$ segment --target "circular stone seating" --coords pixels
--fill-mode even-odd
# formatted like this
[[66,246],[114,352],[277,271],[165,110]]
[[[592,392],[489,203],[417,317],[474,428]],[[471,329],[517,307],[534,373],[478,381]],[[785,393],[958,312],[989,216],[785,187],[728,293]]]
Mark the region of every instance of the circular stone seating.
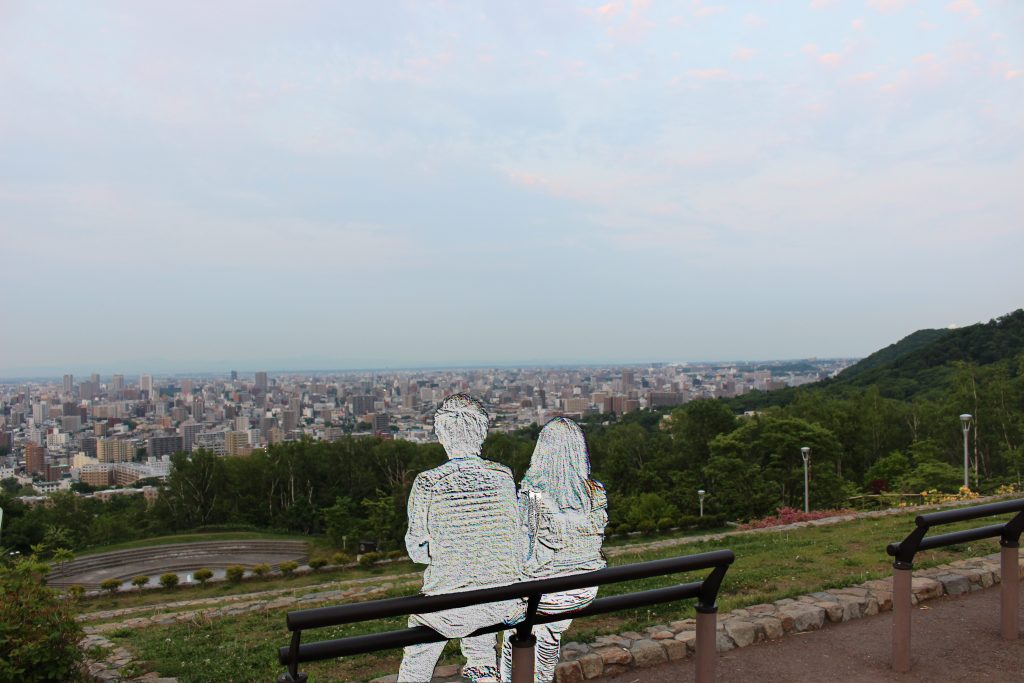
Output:
[[234,541],[209,541],[155,546],[88,555],[65,563],[62,572],[55,565],[47,579],[48,586],[60,588],[78,584],[90,590],[99,588],[101,581],[112,578],[128,580],[137,575],[157,576],[166,572],[185,572],[203,568],[225,568],[232,565],[241,565],[248,568],[258,564],[267,564],[275,567],[284,561],[295,561],[303,564],[308,558],[307,542],[301,541],[273,540],[238,540]]

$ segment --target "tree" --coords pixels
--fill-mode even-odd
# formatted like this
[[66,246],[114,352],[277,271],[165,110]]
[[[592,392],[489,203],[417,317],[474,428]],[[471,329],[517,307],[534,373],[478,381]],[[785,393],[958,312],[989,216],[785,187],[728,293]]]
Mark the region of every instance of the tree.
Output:
[[149,580],[149,576],[139,575],[132,578],[131,581],[132,585],[136,587],[141,593],[142,588],[148,584]]
[[683,465],[688,468],[699,468],[706,464],[710,456],[710,443],[717,436],[731,432],[736,426],[736,418],[731,408],[724,402],[716,400],[695,400],[672,412],[671,430],[677,449],[683,456]]
[[323,558],[311,559],[308,564],[313,571],[317,572],[327,564],[327,560]]
[[53,553],[52,559],[58,564],[59,572],[63,576],[65,572],[65,564],[74,559],[74,554],[71,550],[61,547],[56,549]]
[[297,563],[293,561],[286,561],[279,564],[279,568],[283,576],[287,577],[291,575],[298,567]]
[[271,570],[271,568],[268,564],[262,563],[256,565],[252,567],[252,572],[256,577],[262,578],[268,574]]
[[206,568],[200,568],[193,573],[193,577],[200,582],[201,586],[205,586],[207,582],[213,577],[213,573],[210,569]]
[[32,558],[28,561],[24,560],[11,567],[0,567],[0,680],[36,682],[62,681],[75,682],[88,680],[80,666],[83,656],[78,644],[84,634],[75,618],[73,601],[60,599],[57,592],[44,586],[40,564]]
[[172,572],[162,574],[159,578],[159,582],[162,587],[169,590],[175,588],[179,583],[179,578],[177,574]]
[[104,579],[100,584],[100,588],[108,592],[112,597],[118,591],[122,583],[122,579],[112,578]]
[[244,577],[245,569],[242,565],[233,565],[226,568],[225,573],[227,579],[233,583],[240,583]]

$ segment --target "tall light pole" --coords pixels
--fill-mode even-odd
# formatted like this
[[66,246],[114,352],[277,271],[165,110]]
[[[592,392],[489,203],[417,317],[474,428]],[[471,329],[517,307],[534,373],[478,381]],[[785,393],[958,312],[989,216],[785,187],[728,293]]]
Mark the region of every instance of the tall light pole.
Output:
[[704,500],[706,493],[706,491],[702,489],[697,490],[698,495],[700,504],[700,517],[703,517],[703,506]]
[[805,513],[809,511],[809,486],[808,465],[810,452],[810,448],[805,446],[800,449],[804,467],[804,491]]
[[968,436],[970,429],[972,418],[971,414],[964,413],[960,415],[962,426],[964,450],[964,479],[963,488],[969,488],[968,442]]
[[[3,511],[2,507],[1,509],[0,507],[0,531],[2,531]],[[0,545],[0,548],[2,548],[2,545]]]

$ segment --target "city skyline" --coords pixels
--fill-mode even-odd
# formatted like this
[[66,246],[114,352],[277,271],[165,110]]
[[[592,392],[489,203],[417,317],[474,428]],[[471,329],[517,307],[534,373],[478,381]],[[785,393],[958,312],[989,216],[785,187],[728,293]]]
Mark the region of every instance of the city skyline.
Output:
[[240,3],[4,3],[0,19],[0,247],[11,331],[0,339],[0,377],[81,371],[166,372],[241,367],[432,367],[864,356],[919,329],[973,324],[1022,306],[1024,120],[1024,4],[1004,1],[814,0],[805,3],[607,2],[480,6],[474,3],[340,5],[312,0],[287,5]]

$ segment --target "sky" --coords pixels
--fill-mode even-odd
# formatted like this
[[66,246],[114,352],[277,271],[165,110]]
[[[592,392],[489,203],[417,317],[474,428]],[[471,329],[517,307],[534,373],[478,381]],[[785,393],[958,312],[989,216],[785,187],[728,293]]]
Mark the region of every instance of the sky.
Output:
[[0,281],[3,287],[0,375],[65,370],[130,372],[668,361],[863,356],[920,328],[973,324],[1024,306],[1024,4],[1015,0],[649,1],[500,3],[464,2],[77,2],[3,0],[0,4]]

